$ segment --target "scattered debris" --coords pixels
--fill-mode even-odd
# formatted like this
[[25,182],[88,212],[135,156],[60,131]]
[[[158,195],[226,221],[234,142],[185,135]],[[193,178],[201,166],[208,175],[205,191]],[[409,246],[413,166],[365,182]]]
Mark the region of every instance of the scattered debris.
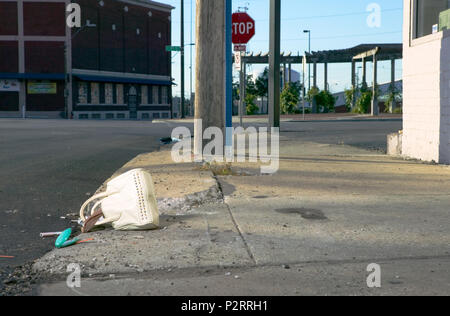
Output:
[[40,233],[40,237],[42,238],[51,237],[56,237],[62,234],[62,232],[49,232],[45,233]]
[[165,137],[160,139],[161,144],[165,145],[169,145],[175,143],[182,141],[181,140],[177,138],[167,137]]
[[94,240],[93,238],[85,239],[86,240],[81,240],[77,238],[70,240],[69,239],[72,233],[72,229],[70,228],[60,234],[55,243],[56,248],[59,248],[57,249],[68,247],[77,244],[85,243]]

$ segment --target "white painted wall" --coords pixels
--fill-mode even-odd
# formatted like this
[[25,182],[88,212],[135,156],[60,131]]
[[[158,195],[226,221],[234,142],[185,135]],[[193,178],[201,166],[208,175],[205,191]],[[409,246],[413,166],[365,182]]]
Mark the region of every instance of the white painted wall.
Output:
[[450,163],[450,117],[449,113],[450,97],[450,31],[441,32],[417,39],[411,40],[411,0],[404,0],[404,45],[403,68],[404,129],[403,136],[403,154],[408,157],[429,161],[433,161],[441,163]]

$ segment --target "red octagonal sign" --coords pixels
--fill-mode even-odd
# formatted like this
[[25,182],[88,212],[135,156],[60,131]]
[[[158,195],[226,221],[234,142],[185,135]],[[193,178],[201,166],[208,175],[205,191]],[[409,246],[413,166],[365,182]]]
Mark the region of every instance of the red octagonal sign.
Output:
[[255,34],[255,22],[247,13],[243,12],[239,12],[232,15],[232,42],[235,44],[247,44],[250,40]]

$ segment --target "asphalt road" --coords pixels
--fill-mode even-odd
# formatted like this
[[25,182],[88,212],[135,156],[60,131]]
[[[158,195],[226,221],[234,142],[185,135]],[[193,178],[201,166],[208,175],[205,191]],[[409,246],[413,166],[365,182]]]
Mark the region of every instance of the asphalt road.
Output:
[[14,259],[0,259],[0,267],[19,265],[41,256],[53,247],[54,239],[43,240],[39,236],[40,232],[60,231],[70,226],[70,219],[60,219],[70,213],[77,213],[81,204],[108,178],[120,167],[140,153],[153,151],[159,149],[159,138],[168,135],[169,129],[166,124],[153,124],[149,122],[115,121],[77,121],[49,120],[23,120],[1,119],[0,124],[0,255],[14,256]]
[[[77,213],[81,204],[108,178],[120,167],[140,153],[154,151],[159,148],[159,138],[169,135],[176,123],[157,123],[130,121],[79,121],[0,119],[0,255],[14,256],[13,259],[0,259],[0,284],[3,275],[14,267],[31,261],[41,256],[53,248],[54,239],[40,239],[39,232],[60,231],[72,225],[69,218],[61,219],[71,213]],[[345,144],[365,148],[386,149],[386,134],[400,130],[402,125],[401,121],[366,122],[299,122],[283,123],[282,132],[291,137],[297,137],[303,141],[337,144]]]

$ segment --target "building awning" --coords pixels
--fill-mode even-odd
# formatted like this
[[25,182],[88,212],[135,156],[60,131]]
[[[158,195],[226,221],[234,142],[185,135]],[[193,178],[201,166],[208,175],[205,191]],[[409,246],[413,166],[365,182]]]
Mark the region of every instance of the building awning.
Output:
[[0,79],[19,79],[38,80],[64,80],[65,77],[63,73],[0,73]]
[[74,77],[84,81],[98,82],[117,83],[128,83],[137,84],[160,85],[165,85],[169,86],[173,83],[169,80],[160,80],[150,79],[138,78],[120,77],[108,76],[90,75],[78,74],[74,74]]

